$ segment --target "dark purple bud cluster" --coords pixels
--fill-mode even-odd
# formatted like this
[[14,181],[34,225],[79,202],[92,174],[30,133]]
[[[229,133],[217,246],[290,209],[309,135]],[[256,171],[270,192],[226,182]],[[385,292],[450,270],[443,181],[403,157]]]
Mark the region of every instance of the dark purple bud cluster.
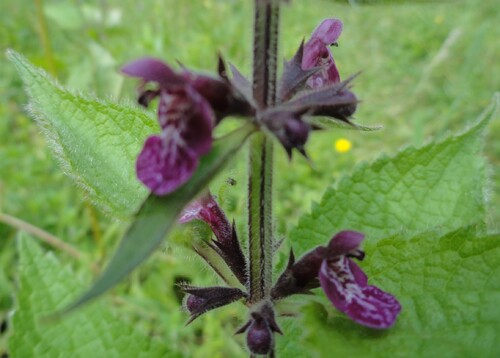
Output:
[[272,108],[265,111],[261,114],[260,120],[266,130],[272,133],[282,144],[290,157],[292,156],[292,149],[296,149],[306,157],[304,146],[308,138],[311,128],[309,124],[301,119],[301,113],[278,108]]
[[265,302],[252,311],[249,320],[241,328],[236,331],[236,334],[247,332],[247,346],[252,354],[269,355],[274,356],[274,333],[283,334],[277,323],[276,323],[274,310],[272,304],[269,302]]

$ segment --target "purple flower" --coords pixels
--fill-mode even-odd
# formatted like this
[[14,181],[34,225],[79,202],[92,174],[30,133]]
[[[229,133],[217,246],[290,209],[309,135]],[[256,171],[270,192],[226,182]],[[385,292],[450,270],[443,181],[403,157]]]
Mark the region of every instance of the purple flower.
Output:
[[[333,118],[356,127],[350,119],[356,110],[358,101],[355,95],[350,91],[351,83],[355,76],[341,82],[340,77],[331,52],[328,46],[335,43],[342,32],[342,22],[337,19],[325,19],[316,29],[307,43],[302,42],[293,57],[284,63],[283,74],[278,83],[278,105],[267,109],[258,113],[258,119],[265,129],[272,133],[282,143],[290,158],[294,148],[306,157],[305,146],[311,130],[324,129],[328,127],[326,119]],[[325,125],[317,123],[311,118],[316,116],[325,117],[321,120]]]
[[306,70],[316,67],[321,67],[321,69],[307,80],[307,84],[312,88],[320,88],[326,85],[340,82],[340,77],[333,56],[329,47],[331,45],[335,45],[342,31],[343,25],[341,21],[337,19],[326,19],[314,30],[308,42],[304,46],[302,62],[302,69]]
[[401,306],[394,296],[375,287],[367,284],[367,276],[361,269],[350,257],[362,259],[365,255],[358,247],[364,238],[363,234],[353,231],[343,231],[333,237],[327,248],[327,254],[322,263],[319,273],[320,284],[329,299],[335,307],[346,314],[355,321],[363,325],[373,328],[384,329],[392,326],[401,310]]
[[247,282],[247,263],[238,239],[234,223],[230,224],[225,214],[214,198],[209,192],[202,196],[188,205],[183,211],[179,219],[179,223],[186,223],[195,220],[199,220],[203,221],[209,225],[216,238],[216,239],[206,244],[221,257],[237,278],[245,286]]
[[[192,175],[198,166],[199,158],[210,151],[212,144],[212,128],[224,117],[230,115],[248,116],[253,114],[254,110],[241,93],[235,88],[227,78],[216,78],[191,72],[184,68],[179,74],[162,61],[152,58],[144,58],[132,62],[121,68],[124,74],[142,79],[143,83],[140,88],[139,103],[147,107],[152,100],[159,97],[158,114],[158,119],[161,129],[161,134],[148,137],[137,160],[136,167],[138,177],[155,195],[165,195],[172,192],[187,181]],[[145,89],[144,85],[149,82],[157,83],[157,89]],[[226,73],[223,61],[219,58],[219,65],[221,72]]]
[[190,203],[183,211],[178,221],[182,224],[195,220],[201,220],[208,224],[217,238],[217,240],[225,243],[231,241],[232,233],[232,228],[225,214],[214,198],[210,193],[206,193],[196,200]]
[[160,134],[151,136],[147,139],[136,163],[137,176],[152,192],[158,195],[164,195],[173,191],[189,179],[199,164],[199,157],[205,154],[211,149],[212,141],[212,128],[215,120],[214,115],[208,103],[196,92],[189,86],[184,86],[166,91],[160,90],[160,102],[158,108],[158,120],[162,130]]
[[159,97],[158,114],[158,119],[161,129],[161,134],[150,136],[146,141],[136,163],[137,176],[155,195],[165,195],[175,190],[190,178],[198,166],[199,158],[210,150],[212,145],[212,129],[215,123],[215,115],[208,101],[199,93],[195,89],[185,77],[176,73],[166,64],[156,59],[146,58],[132,62],[123,68],[122,72],[128,75],[141,78],[145,82],[156,82],[159,87],[156,91],[146,90],[141,95],[139,102],[147,105],[154,97]]
[[353,231],[342,231],[333,237],[326,247],[320,246],[305,255],[296,264],[292,252],[287,268],[280,277],[272,291],[272,298],[279,299],[297,293],[307,293],[311,289],[320,285],[334,306],[358,323],[371,328],[384,329],[392,326],[401,310],[401,306],[394,296],[374,286],[368,285],[368,279],[366,275],[361,269],[351,258],[356,258],[360,260],[364,259],[364,252],[358,248],[364,238],[364,234]]

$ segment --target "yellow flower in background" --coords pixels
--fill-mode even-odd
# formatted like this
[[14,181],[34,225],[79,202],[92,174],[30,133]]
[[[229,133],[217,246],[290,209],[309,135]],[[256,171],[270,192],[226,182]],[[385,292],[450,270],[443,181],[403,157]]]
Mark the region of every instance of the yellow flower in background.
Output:
[[339,138],[335,143],[335,150],[340,153],[345,153],[349,151],[351,149],[352,145],[351,141],[348,141],[350,140],[343,138]]
[[434,20],[435,24],[440,25],[444,22],[444,16],[442,15],[437,15]]

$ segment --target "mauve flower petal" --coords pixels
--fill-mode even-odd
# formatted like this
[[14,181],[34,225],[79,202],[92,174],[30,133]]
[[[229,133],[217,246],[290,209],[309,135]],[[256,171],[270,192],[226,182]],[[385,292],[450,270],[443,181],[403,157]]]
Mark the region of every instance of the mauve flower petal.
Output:
[[121,72],[132,77],[138,77],[147,82],[150,81],[159,83],[162,87],[184,83],[183,77],[177,74],[167,65],[163,61],[153,58],[143,58],[131,62],[122,67]]
[[232,227],[223,211],[211,194],[207,193],[189,204],[183,211],[179,219],[179,223],[186,223],[192,220],[201,220],[209,225],[219,241],[223,243],[226,243],[230,241],[232,237]]
[[353,275],[355,281],[358,285],[362,287],[367,286],[368,277],[367,276],[357,264],[352,259],[348,259],[349,264],[349,268],[351,271]]
[[311,38],[304,46],[303,56],[302,61],[302,69],[306,70],[314,67],[322,65],[322,60],[327,61],[331,56],[329,48],[323,44],[323,42],[318,39],[313,39]]
[[332,258],[336,256],[346,255],[348,253],[358,248],[365,236],[364,234],[359,232],[353,231],[342,231],[335,235],[331,240],[328,245],[328,257]]
[[160,95],[160,100],[158,108],[158,118],[160,126],[164,131],[171,127],[176,128],[178,135],[184,140],[191,150],[199,156],[206,154],[211,149],[212,143],[212,129],[215,122],[215,116],[208,102],[189,86],[170,91],[162,91]]
[[226,82],[208,76],[185,71],[183,74],[185,78],[198,93],[206,99],[215,112],[222,112],[227,111],[231,100],[231,90],[229,86]]
[[179,219],[179,223],[186,223],[196,219],[204,221],[210,224],[210,223],[218,221],[218,218],[224,214],[213,197],[209,192],[199,198],[193,201],[184,209],[182,214]]
[[343,312],[356,322],[365,326],[378,329],[384,329],[392,326],[401,310],[401,306],[394,296],[374,286],[362,286],[357,281],[365,281],[357,270],[359,267],[353,272],[351,269],[350,259],[344,257],[334,260],[324,260],[319,273],[320,283],[328,298],[336,308]]
[[311,39],[306,44],[304,48],[304,54],[302,62],[302,67],[304,70],[316,67],[323,67],[320,71],[311,76],[306,83],[312,88],[320,88],[326,86],[326,85],[340,82],[340,76],[330,49],[321,41],[317,39]]
[[137,159],[136,166],[137,177],[142,182],[156,195],[165,195],[172,192],[187,181],[192,175],[198,165],[198,158],[192,151],[181,142],[177,142],[173,140],[167,142],[162,136],[150,136],[146,141],[142,150]]
[[[340,82],[340,75],[332,56],[331,61],[331,62],[326,68],[326,78],[328,79],[327,83],[336,83]],[[319,74],[315,74],[316,77]],[[322,71],[319,72],[322,73]]]
[[190,147],[198,156],[203,155],[209,152],[212,146],[212,131],[215,121],[215,116],[208,102],[194,91],[192,91],[191,97],[194,108],[194,112],[190,118],[189,123],[186,127],[182,135]]
[[203,206],[201,202],[199,200],[195,200],[186,206],[183,210],[178,220],[179,224],[184,224],[192,221],[193,220],[203,220],[201,214],[202,209],[203,211]]
[[304,45],[304,49],[302,63],[302,67],[304,70],[316,67],[323,67],[320,71],[309,78],[307,84],[312,88],[319,88],[332,83],[340,82],[340,76],[330,49],[329,45],[337,41],[342,31],[343,26],[341,21],[337,19],[326,19],[320,24],[312,34],[308,42]]
[[343,24],[341,20],[333,18],[331,19],[326,19],[320,23],[316,29],[312,32],[311,38],[318,39],[322,41],[324,45],[330,45],[336,42],[340,36],[343,28]]

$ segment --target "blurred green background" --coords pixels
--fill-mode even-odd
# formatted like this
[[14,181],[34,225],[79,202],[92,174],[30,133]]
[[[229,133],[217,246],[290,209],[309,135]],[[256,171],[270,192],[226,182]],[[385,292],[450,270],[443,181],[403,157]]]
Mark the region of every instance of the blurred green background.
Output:
[[[89,281],[89,261],[101,265],[111,253],[126,225],[104,215],[86,201],[85,196],[60,170],[44,138],[26,110],[27,99],[18,76],[3,54],[8,47],[16,50],[57,78],[62,85],[100,96],[134,100],[136,83],[120,76],[117,71],[120,65],[140,56],[157,56],[173,64],[177,59],[190,68],[201,70],[215,70],[217,50],[245,74],[250,74],[252,50],[252,2],[248,0],[206,0],[192,1],[158,0],[139,1],[125,0],[58,1],[54,0],[5,0],[0,3],[0,156],[0,212],[19,218],[49,232],[84,252],[88,262],[77,262],[61,252],[55,253]],[[354,91],[362,101],[355,116],[359,123],[385,126],[383,131],[368,133],[345,131],[315,133],[307,145],[313,164],[297,156],[291,164],[280,147],[276,152],[275,206],[277,235],[282,238],[310,206],[311,200],[318,200],[325,189],[361,161],[371,161],[383,152],[391,155],[401,146],[424,144],[430,136],[441,137],[464,128],[487,106],[494,92],[500,90],[500,12],[496,0],[432,1],[357,1],[295,0],[282,11],[280,57],[290,57],[300,42],[324,17],[338,17],[344,21],[344,31],[334,52],[340,72],[344,78],[361,70],[363,74],[356,80]],[[229,357],[246,356],[239,347],[242,337],[227,338],[242,321],[237,318],[242,307],[234,305],[206,315],[187,328],[183,328],[187,315],[179,310],[180,300],[174,288],[177,281],[190,280],[197,284],[212,284],[215,278],[190,254],[186,230],[176,233],[172,244],[164,247],[107,298],[109,306],[153,335],[170,342],[175,349],[190,357]],[[0,357],[6,350],[6,337],[9,331],[5,320],[13,303],[16,258],[15,241],[17,229],[0,222],[0,324]],[[243,233],[245,197],[245,159],[243,153],[224,176],[236,179],[236,185],[227,185],[222,177],[214,188],[230,217],[235,216]],[[499,174],[500,148],[500,123],[494,122],[485,143],[485,152],[492,164],[489,223],[498,228],[500,195],[496,183]],[[353,147],[343,154],[335,149],[337,139],[348,139]]]

